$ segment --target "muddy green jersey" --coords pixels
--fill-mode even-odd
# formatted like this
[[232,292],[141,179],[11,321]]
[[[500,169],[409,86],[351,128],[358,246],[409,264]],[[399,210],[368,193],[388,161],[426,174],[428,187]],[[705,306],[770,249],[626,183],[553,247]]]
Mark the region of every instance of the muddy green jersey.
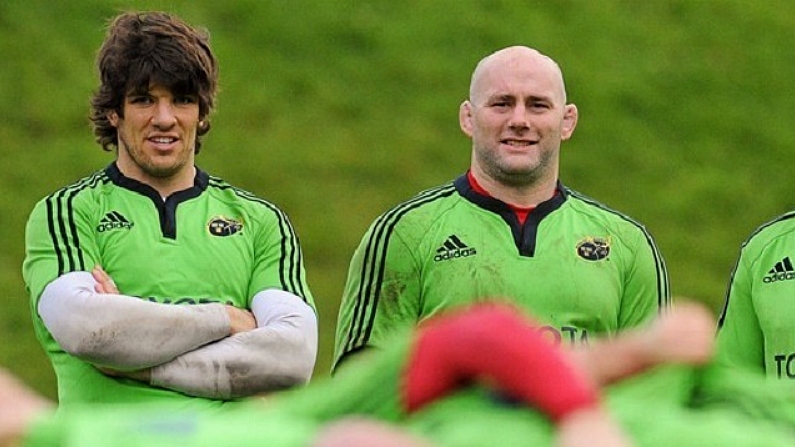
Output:
[[795,331],[793,324],[795,317],[795,211],[781,216],[761,226],[742,245],[739,257],[730,280],[726,301],[720,319],[720,329],[718,335],[718,347],[721,358],[729,363],[765,372],[769,376],[785,379],[795,379]]
[[204,401],[164,389],[149,387],[132,380],[111,378],[100,373],[91,365],[63,351],[47,330],[36,310],[39,298],[46,285],[65,273],[89,270],[100,264],[111,276],[122,293],[161,303],[180,305],[216,302],[250,309],[250,301],[257,292],[272,288],[290,291],[314,305],[306,282],[301,250],[292,227],[284,213],[275,206],[198,169],[192,188],[176,193],[164,200],[151,187],[123,176],[114,163],[107,168],[53,193],[39,202],[31,213],[26,230],[26,256],[23,266],[23,274],[28,291],[36,334],[54,365],[58,380],[59,403],[90,402],[129,402],[153,400]]
[[554,198],[539,205],[521,225],[508,204],[474,192],[465,175],[451,183],[425,192],[383,214],[373,222],[353,255],[341,304],[336,335],[335,364],[347,355],[369,345],[378,346],[397,329],[412,325],[446,308],[496,297],[516,303],[544,324],[549,335],[565,343],[578,343],[595,334],[612,334],[624,328],[636,326],[652,317],[670,301],[667,270],[654,241],[644,227],[627,217],[560,185]]

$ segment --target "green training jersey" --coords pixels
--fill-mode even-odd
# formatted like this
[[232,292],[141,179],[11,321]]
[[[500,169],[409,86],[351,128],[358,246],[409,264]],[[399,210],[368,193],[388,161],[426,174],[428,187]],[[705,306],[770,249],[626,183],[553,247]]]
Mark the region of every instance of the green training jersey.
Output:
[[122,293],[161,303],[180,305],[217,302],[250,309],[250,301],[257,292],[273,288],[293,292],[314,307],[313,299],[306,282],[301,249],[292,226],[285,214],[274,205],[198,169],[193,187],[176,193],[163,200],[153,188],[122,175],[115,163],[107,168],[59,190],[40,201],[31,213],[26,230],[26,256],[23,266],[23,274],[28,292],[36,334],[53,364],[58,380],[58,396],[61,405],[79,402],[132,402],[158,400],[217,405],[215,401],[189,397],[173,391],[151,387],[129,379],[112,378],[102,374],[92,365],[64,352],[48,331],[37,312],[38,301],[45,286],[61,275],[77,271],[88,271],[100,264],[111,276]]
[[795,269],[792,264],[795,257],[795,211],[781,216],[759,227],[743,244],[731,277],[725,303],[719,320],[718,351],[721,359],[731,364],[766,372],[768,376],[784,379],[795,379],[795,330],[792,323],[795,319]]
[[412,325],[444,309],[486,299],[502,298],[517,304],[545,325],[544,330],[563,343],[579,343],[593,334],[612,334],[624,328],[636,326],[652,317],[670,302],[668,277],[664,262],[653,239],[643,226],[627,217],[560,185],[555,196],[532,211],[522,226],[508,204],[474,192],[465,174],[451,183],[424,192],[384,213],[373,222],[353,255],[339,312],[335,351],[335,365],[345,356],[369,345],[378,346],[396,329]]

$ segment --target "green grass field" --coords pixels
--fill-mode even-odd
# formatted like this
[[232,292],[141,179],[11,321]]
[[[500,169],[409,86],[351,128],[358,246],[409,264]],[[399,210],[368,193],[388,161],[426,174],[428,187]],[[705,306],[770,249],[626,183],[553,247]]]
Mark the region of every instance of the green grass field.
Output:
[[570,100],[579,106],[580,122],[572,140],[563,146],[562,180],[568,185],[646,223],[667,259],[674,293],[703,301],[718,313],[739,245],[757,225],[795,206],[795,181],[787,159],[795,147],[795,58],[790,57],[795,33],[795,3],[783,1],[675,0],[553,0],[545,1],[503,0],[309,1],[269,0],[72,1],[6,0],[0,3],[0,151],[2,159],[0,182],[0,282],[3,310],[0,314],[0,361],[50,397],[55,395],[54,375],[33,334],[21,272],[25,218],[36,201],[53,190],[109,163],[113,157],[94,144],[87,119],[88,99],[97,82],[92,59],[103,38],[105,21],[122,9],[162,9],[209,28],[221,66],[221,94],[212,129],[197,160],[202,168],[275,202],[289,214],[303,243],[309,276],[321,316],[321,348],[316,375],[328,374],[336,312],[350,254],[371,220],[388,207],[418,191],[449,180],[467,169],[470,143],[458,129],[457,108],[467,93],[470,72],[481,57],[505,45],[530,44],[558,60],[566,76]]

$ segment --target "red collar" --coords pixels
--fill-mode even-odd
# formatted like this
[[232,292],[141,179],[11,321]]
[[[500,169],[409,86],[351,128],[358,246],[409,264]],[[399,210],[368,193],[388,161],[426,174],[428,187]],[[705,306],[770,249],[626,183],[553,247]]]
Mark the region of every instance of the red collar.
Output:
[[[521,225],[523,225],[529,213],[533,211],[536,207],[523,207],[507,203],[505,204],[513,211]],[[470,170],[467,173],[467,178],[473,191],[484,196],[493,198],[477,181]]]

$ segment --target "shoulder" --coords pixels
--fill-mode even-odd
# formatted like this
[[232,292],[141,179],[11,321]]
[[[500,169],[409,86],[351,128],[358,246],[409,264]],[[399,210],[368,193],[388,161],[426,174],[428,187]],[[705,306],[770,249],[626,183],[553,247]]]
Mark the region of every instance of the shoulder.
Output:
[[247,190],[233,185],[226,181],[216,176],[208,176],[207,193],[217,200],[223,202],[232,207],[241,208],[254,215],[285,216],[281,208],[269,200]]
[[34,213],[49,210],[49,212],[54,212],[56,208],[68,208],[71,210],[78,206],[84,205],[93,206],[97,203],[95,198],[99,194],[106,194],[113,185],[110,179],[104,171],[97,171],[78,180],[68,185],[61,187],[39,200],[34,207]]
[[795,211],[790,211],[771,219],[759,226],[750,234],[742,245],[743,250],[761,248],[775,242],[790,242],[795,246]]
[[582,217],[599,222],[603,225],[628,231],[647,233],[646,227],[637,220],[625,213],[608,206],[601,202],[593,198],[564,186],[564,190],[567,195],[567,201],[570,207],[577,211]]
[[439,218],[455,205],[461,198],[452,182],[421,191],[412,197],[390,208],[375,219],[371,227],[426,227],[431,225],[433,221]]
[[623,212],[619,211],[583,194],[568,188],[564,188],[567,195],[567,201],[565,207],[572,215],[570,224],[587,231],[600,231],[609,235],[615,243],[628,247],[633,251],[638,250],[650,251],[656,257],[660,256],[656,241],[645,225]]
[[230,225],[241,225],[245,226],[257,234],[267,238],[275,238],[279,240],[296,237],[295,229],[288,216],[282,209],[271,201],[249,191],[235,186],[220,178],[209,175],[206,193],[214,210],[213,224],[223,227]]

